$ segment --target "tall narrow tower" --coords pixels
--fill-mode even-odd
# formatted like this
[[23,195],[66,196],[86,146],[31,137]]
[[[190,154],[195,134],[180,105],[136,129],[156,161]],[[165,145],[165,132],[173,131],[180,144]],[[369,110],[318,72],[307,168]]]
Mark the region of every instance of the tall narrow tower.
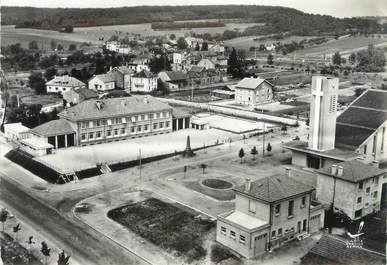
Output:
[[335,133],[336,125],[337,107],[339,80],[338,78],[330,78],[322,76],[313,76],[312,81],[312,96],[310,114],[310,123],[309,148],[312,149],[322,151],[334,149],[335,143]]

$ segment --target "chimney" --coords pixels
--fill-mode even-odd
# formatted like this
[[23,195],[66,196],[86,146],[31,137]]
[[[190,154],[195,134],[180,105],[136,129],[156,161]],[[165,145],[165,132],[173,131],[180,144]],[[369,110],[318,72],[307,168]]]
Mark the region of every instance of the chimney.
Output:
[[286,175],[289,177],[291,177],[291,169],[288,167],[286,167]]
[[343,167],[342,166],[338,166],[337,169],[337,176],[342,176],[343,174]]
[[100,101],[96,101],[96,106],[98,110],[101,110],[102,108],[102,102]]
[[245,187],[245,192],[250,192],[251,188],[251,182],[250,178],[246,178]]
[[332,165],[331,168],[331,174],[333,175],[337,175],[337,165]]

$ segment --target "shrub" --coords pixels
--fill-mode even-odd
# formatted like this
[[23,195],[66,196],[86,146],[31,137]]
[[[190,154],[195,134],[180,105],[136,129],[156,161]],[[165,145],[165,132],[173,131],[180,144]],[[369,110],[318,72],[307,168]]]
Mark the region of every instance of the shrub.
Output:
[[211,251],[211,257],[210,257],[212,262],[217,263],[222,262],[220,261],[226,260],[230,258],[237,259],[237,257],[232,254],[229,250],[217,244],[213,245],[212,244]]

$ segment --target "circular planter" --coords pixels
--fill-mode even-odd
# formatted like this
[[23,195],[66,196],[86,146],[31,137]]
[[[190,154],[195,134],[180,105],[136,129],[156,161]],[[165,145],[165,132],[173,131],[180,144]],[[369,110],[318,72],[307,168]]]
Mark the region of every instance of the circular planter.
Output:
[[219,179],[205,179],[201,181],[201,183],[202,185],[212,189],[223,190],[234,188],[232,187],[234,186],[231,182]]
[[208,195],[216,199],[221,200],[232,200],[235,198],[235,194],[233,190],[232,189],[234,188],[234,184],[231,182],[225,180],[212,178],[207,178],[209,179],[204,179],[200,181],[199,182],[199,188],[201,193]]

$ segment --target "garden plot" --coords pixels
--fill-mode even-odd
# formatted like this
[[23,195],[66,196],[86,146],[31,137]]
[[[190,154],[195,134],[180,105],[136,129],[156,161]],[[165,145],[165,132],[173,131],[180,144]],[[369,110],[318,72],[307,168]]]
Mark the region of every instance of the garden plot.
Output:
[[214,115],[209,113],[201,113],[192,117],[192,123],[207,124],[209,128],[212,128],[229,132],[237,134],[252,132],[260,132],[264,130],[264,126],[268,130],[276,126],[269,123],[265,123],[258,121],[253,121],[237,118],[225,116],[218,115]]

